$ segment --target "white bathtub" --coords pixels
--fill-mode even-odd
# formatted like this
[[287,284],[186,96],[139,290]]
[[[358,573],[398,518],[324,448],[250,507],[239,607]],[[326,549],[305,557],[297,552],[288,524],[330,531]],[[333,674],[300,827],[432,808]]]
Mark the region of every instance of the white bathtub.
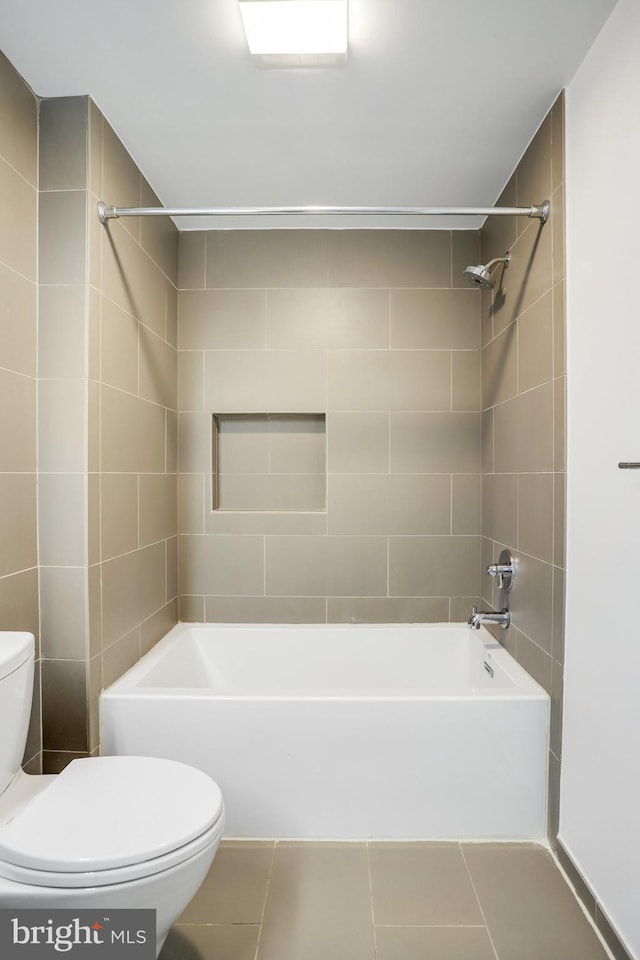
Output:
[[135,666],[101,695],[102,753],[166,757],[193,764],[213,776],[223,791],[227,813],[227,836],[244,837],[483,839],[540,839],[546,836],[546,803],[549,697],[485,630],[472,631],[464,625],[208,625],[180,623]]

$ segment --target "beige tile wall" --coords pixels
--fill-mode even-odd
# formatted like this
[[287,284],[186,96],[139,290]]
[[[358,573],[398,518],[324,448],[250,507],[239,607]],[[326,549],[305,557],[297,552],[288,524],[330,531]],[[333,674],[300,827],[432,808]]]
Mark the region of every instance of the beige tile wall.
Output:
[[[179,416],[180,614],[182,620],[273,621],[424,621],[466,617],[480,589],[481,418],[480,361],[480,296],[464,284],[460,265],[479,257],[477,232],[357,231],[215,231],[181,234],[178,343]],[[295,498],[283,474],[276,502],[281,510],[212,510],[212,414],[326,414],[326,511],[294,511]],[[233,502],[246,503],[244,478]]]
[[177,620],[175,570],[177,550],[176,415],[177,395],[176,318],[177,231],[170,222],[152,225],[124,221],[103,229],[96,216],[96,204],[103,195],[120,204],[157,203],[143,177],[104,118],[88,97],[43,100],[40,105],[39,388],[39,519],[43,663],[42,667],[44,770],[60,770],[72,757],[93,752],[99,747],[98,698],[102,686],[114,681]]
[[[39,642],[39,607],[38,600],[36,474],[37,344],[37,99],[5,57],[0,53],[0,224],[0,405],[2,412],[0,424],[0,630],[26,630],[34,633]],[[40,663],[38,642],[32,721],[24,759],[29,773],[41,770],[40,701]]]
[[[508,546],[518,561],[517,578],[509,599],[514,624],[502,638],[513,655],[550,693],[552,700],[551,735],[549,759],[550,789],[550,835],[556,834],[561,750],[564,607],[565,435],[565,396],[564,137],[564,95],[560,96],[544,121],[497,203],[507,205],[530,205],[551,199],[551,217],[545,225],[525,219],[489,219],[482,232],[482,262],[511,251],[511,261],[505,272],[498,271],[495,289],[482,294],[483,454],[483,505],[482,509],[483,565],[498,557],[503,547]],[[482,576],[483,602],[498,607],[504,601],[488,577]]]
[[97,701],[101,686],[111,684],[177,622],[177,585],[176,581],[177,525],[176,431],[177,427],[177,279],[178,231],[170,220],[124,219],[102,228],[94,212],[99,199],[124,206],[161,205],[118,137],[93,102],[89,101],[88,306],[89,527],[88,544],[88,598],[91,612],[89,646],[89,750],[98,746]]
[[80,98],[41,100],[39,110],[39,223],[38,402],[38,514],[42,648],[42,699],[43,765],[46,773],[62,768],[64,760],[87,752],[87,690],[88,684],[86,558],[87,519],[86,461],[87,457],[86,402],[86,339],[87,159],[88,99]]

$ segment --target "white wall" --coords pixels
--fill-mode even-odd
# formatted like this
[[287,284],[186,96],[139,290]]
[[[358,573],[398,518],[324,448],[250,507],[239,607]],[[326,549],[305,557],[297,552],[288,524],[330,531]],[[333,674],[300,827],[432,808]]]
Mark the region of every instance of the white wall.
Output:
[[640,460],[640,215],[635,202],[640,194],[640,3],[636,0],[620,0],[567,91],[568,202],[567,207],[568,343],[568,457],[567,620],[560,838],[632,955],[640,955],[640,472],[618,470],[618,460]]

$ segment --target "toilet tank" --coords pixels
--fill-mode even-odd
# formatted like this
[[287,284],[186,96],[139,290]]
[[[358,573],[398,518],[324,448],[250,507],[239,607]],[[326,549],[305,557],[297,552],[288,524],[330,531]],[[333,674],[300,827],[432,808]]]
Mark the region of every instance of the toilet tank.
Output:
[[0,793],[1,795],[14,778],[20,767],[26,743],[32,702],[35,642],[33,634],[25,632],[14,632],[0,631]]

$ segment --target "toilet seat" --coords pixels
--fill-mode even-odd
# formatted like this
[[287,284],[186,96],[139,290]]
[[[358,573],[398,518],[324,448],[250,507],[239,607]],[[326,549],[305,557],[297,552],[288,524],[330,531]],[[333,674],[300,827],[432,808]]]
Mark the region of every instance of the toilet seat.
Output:
[[92,887],[125,882],[158,873],[186,860],[217,839],[222,831],[224,812],[221,792],[212,779],[197,769],[178,762],[148,757],[102,757],[75,760],[22,810],[0,826],[0,876],[23,883],[54,887]]
[[32,869],[0,860],[0,877],[20,883],[41,887],[61,889],[81,888],[85,889],[126,883],[150,877],[170,869],[195,856],[210,845],[217,843],[223,828],[223,816],[219,822],[204,834],[182,847],[165,855],[138,863],[108,870],[81,872],[55,872]]

